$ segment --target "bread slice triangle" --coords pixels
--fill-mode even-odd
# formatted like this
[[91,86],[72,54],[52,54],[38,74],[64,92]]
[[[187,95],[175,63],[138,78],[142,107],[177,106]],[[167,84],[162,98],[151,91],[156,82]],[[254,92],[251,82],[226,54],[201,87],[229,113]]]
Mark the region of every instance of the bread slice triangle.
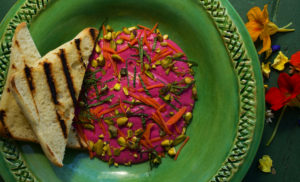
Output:
[[31,66],[25,65],[24,69],[17,72],[11,77],[11,90],[17,102],[24,112],[39,141],[44,152],[50,161],[59,166],[63,166],[63,159],[66,145],[74,114],[75,107],[81,88],[88,60],[92,52],[98,33],[97,29],[91,28],[86,28],[81,32],[70,42],[66,43],[45,55],[36,66]]
[[[5,137],[9,137],[21,141],[26,141],[38,143],[37,137],[35,135],[29,123],[14,98],[9,87],[9,81],[11,77],[16,71],[25,69],[25,64],[32,67],[37,65],[38,61],[41,57],[38,51],[32,38],[25,22],[19,24],[16,28],[14,36],[12,40],[11,54],[10,57],[9,69],[7,74],[7,78],[1,98],[0,103],[0,135]],[[68,147],[78,149],[87,147],[86,145],[77,135],[76,130],[71,130],[70,135],[68,139]]]

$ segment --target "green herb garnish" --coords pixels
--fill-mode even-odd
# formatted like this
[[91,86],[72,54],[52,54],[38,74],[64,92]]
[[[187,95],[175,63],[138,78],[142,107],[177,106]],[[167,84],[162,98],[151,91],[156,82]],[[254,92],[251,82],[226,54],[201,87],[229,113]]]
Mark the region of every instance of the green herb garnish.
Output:
[[177,111],[180,109],[177,108],[175,108],[177,107],[170,102],[166,101],[163,97],[164,96],[159,95],[159,96],[165,103],[169,105],[174,109]]
[[134,89],[136,86],[136,67],[135,65],[134,72],[134,76],[133,83]]
[[140,37],[142,38],[138,41],[139,47],[139,54],[141,65],[141,72],[143,72],[144,63],[143,59],[144,53],[142,52],[144,52],[143,48],[143,44],[141,40],[143,40],[143,37]]
[[128,89],[130,85],[129,81],[128,68],[128,59],[126,59],[126,64],[125,62],[126,66],[125,68],[127,72],[127,76],[126,74],[127,78],[127,83]]
[[154,52],[156,48],[157,41],[157,37],[154,37],[154,43],[152,48],[152,52]]
[[184,62],[191,63],[193,65],[198,66],[198,63],[194,62],[195,61],[186,60],[179,58],[172,58],[175,60]]
[[107,97],[99,102],[94,104],[90,104],[88,107],[89,108],[97,106],[102,104],[106,102],[109,102],[111,98],[112,99],[114,96],[115,95],[111,95]]
[[145,91],[148,96],[152,97],[152,96],[149,91],[146,87],[145,84],[142,79],[140,75],[139,74],[139,78],[143,88],[144,88]]

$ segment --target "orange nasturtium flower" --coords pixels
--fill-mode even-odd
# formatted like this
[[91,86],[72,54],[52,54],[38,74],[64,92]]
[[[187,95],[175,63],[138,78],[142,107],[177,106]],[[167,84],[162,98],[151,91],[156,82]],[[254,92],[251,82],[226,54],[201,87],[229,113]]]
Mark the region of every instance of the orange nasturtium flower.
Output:
[[246,23],[246,26],[254,43],[258,38],[259,37],[263,42],[263,48],[257,53],[261,54],[271,49],[271,40],[270,36],[278,32],[287,32],[294,31],[294,29],[286,29],[287,27],[291,25],[292,24],[288,24],[287,26],[280,28],[272,22],[269,20],[269,16],[267,8],[267,5],[265,5],[263,11],[258,7],[254,7],[249,10],[247,14],[247,15],[249,22]]

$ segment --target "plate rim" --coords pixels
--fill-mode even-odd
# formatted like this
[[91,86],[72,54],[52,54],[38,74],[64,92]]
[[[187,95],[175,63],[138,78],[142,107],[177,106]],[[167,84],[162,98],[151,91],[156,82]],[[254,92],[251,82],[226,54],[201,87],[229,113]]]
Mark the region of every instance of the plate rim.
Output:
[[[232,145],[230,151],[222,165],[210,181],[214,182],[221,181],[228,181],[232,179],[234,175],[240,174],[239,177],[234,177],[237,181],[242,179],[247,171],[255,155],[262,136],[262,132],[264,116],[258,116],[265,110],[264,105],[260,99],[258,102],[257,98],[263,99],[262,84],[262,77],[257,70],[258,57],[252,53],[247,49],[254,50],[254,45],[248,46],[244,44],[249,38],[249,34],[242,32],[245,27],[241,27],[242,21],[236,12],[230,4],[224,0],[197,0],[198,4],[205,10],[223,39],[224,44],[233,64],[233,70],[235,71],[238,81],[240,99],[239,102],[239,113],[238,130]],[[36,1],[28,0],[17,1],[9,11],[1,23],[0,32],[3,32],[0,42],[0,58],[1,62],[0,85],[0,92],[1,94],[6,80],[6,76],[9,60],[11,41],[15,28],[20,22],[25,21],[30,24],[31,20],[47,7],[47,4],[53,2],[50,0],[38,0]],[[7,167],[6,171],[10,173],[10,178],[15,180],[26,179],[34,181],[38,181],[33,172],[26,166],[26,162],[22,154],[19,150],[14,141],[5,139],[0,137],[0,162],[3,161]],[[249,157],[248,162],[248,166],[245,167],[244,174],[239,173],[239,169],[243,166],[246,157]],[[256,141],[253,141],[254,134],[258,135]],[[261,107],[262,111],[257,112],[257,107]],[[261,118],[261,121],[256,121],[257,118]],[[252,149],[251,155],[249,156],[250,149]]]

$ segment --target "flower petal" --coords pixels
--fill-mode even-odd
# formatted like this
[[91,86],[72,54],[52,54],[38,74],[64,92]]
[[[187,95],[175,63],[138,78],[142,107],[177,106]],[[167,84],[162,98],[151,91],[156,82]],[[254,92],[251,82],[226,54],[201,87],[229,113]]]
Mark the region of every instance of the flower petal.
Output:
[[271,156],[265,155],[260,159],[259,160],[259,168],[262,172],[269,173],[271,172],[272,163],[272,159],[269,157]]
[[280,74],[277,81],[278,82],[278,86],[281,92],[286,95],[291,95],[293,91],[293,85],[291,79],[291,78],[287,73],[283,72],[284,73],[280,73]]
[[293,86],[292,96],[293,95],[299,95],[300,93],[300,76],[299,74],[295,74],[291,76],[291,83]]
[[272,65],[273,68],[279,71],[283,71],[285,67],[285,64],[289,62],[288,58],[280,51],[274,60],[274,61]]
[[270,64],[272,63],[268,62],[265,64],[262,62],[262,66],[261,64],[263,75],[268,78],[269,78],[270,72],[271,72],[270,68]]
[[265,96],[265,99],[267,103],[271,104],[271,109],[275,111],[279,110],[282,107],[288,102],[287,98],[278,88],[274,87],[273,87],[269,89]]
[[268,9],[268,5],[266,5],[268,4],[264,5],[264,8],[262,12],[264,23],[268,22],[269,20],[269,15],[267,7]]
[[296,68],[296,70],[300,71],[300,51],[297,52],[291,56],[290,63],[291,64]]
[[248,12],[247,15],[249,21],[258,21],[262,23],[264,22],[262,22],[263,18],[263,14],[260,8],[256,6],[256,7],[251,8]]
[[263,28],[263,26],[255,21],[251,21],[246,23],[246,27],[254,43],[256,41],[259,36],[262,32]]
[[257,53],[260,54],[261,54],[271,48],[271,40],[269,35],[265,32],[265,34],[263,31],[264,35],[261,35],[261,39],[263,40],[263,48]]

